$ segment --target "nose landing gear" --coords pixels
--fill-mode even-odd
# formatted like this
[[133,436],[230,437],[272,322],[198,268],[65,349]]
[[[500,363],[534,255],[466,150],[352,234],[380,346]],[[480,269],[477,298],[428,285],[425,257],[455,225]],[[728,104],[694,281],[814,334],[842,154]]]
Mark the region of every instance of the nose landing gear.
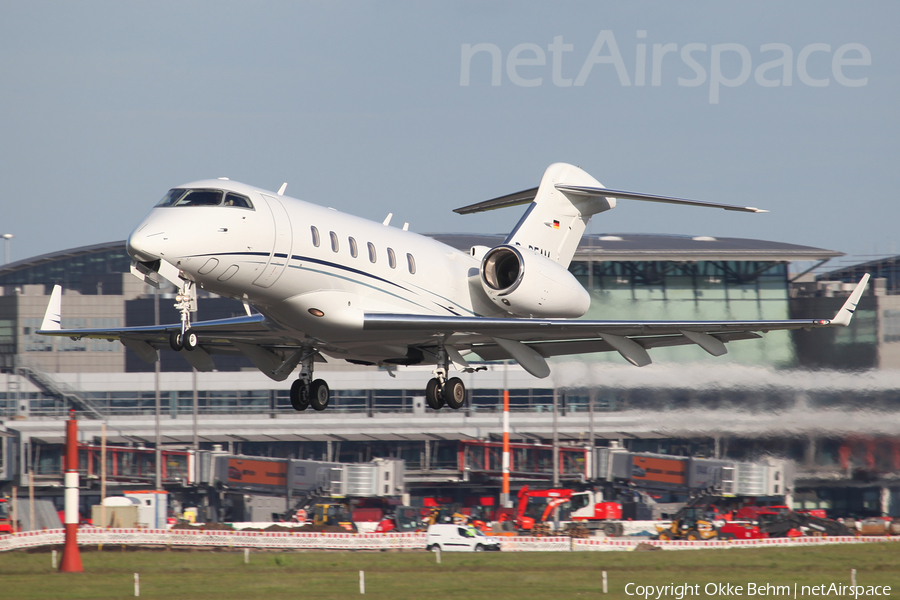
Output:
[[176,304],[173,306],[180,311],[182,324],[181,330],[171,332],[169,338],[170,347],[175,351],[179,351],[183,350],[190,351],[194,350],[199,344],[197,333],[191,330],[190,319],[191,312],[197,312],[197,293],[195,283],[192,281],[182,280],[183,284],[176,298]]

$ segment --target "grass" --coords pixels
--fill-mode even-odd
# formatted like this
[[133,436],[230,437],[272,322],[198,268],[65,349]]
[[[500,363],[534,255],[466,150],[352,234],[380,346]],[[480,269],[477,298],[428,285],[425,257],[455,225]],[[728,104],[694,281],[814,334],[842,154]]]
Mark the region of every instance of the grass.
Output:
[[[84,574],[63,574],[52,571],[49,551],[0,553],[0,597],[4,600],[31,599],[133,598],[133,573],[140,573],[141,598],[152,599],[333,599],[359,596],[359,570],[365,571],[366,598],[395,600],[456,598],[494,600],[544,598],[636,598],[625,594],[624,587],[629,582],[639,585],[700,584],[700,598],[719,597],[703,593],[706,583],[759,584],[792,585],[850,584],[850,568],[856,568],[858,585],[890,585],[892,594],[900,593],[900,547],[895,542],[817,547],[641,552],[509,553],[443,554],[440,566],[433,555],[423,552],[344,552],[250,553],[250,564],[243,564],[244,552],[168,551],[161,550],[82,552]],[[601,573],[608,571],[609,594],[601,594]]]

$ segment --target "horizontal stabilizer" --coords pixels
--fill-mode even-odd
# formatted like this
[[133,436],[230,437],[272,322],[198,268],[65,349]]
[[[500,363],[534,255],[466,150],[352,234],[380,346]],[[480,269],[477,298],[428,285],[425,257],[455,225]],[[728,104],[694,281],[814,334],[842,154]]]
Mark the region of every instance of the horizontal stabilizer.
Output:
[[458,214],[470,214],[514,206],[527,204],[533,201],[537,194],[538,188],[534,187],[529,189],[478,203],[455,209],[452,211]]
[[[556,189],[570,195],[590,197],[607,197],[621,199],[677,204],[713,208],[720,208],[725,210],[758,213],[765,213],[769,211],[753,207],[746,207],[734,205],[701,201],[665,196],[646,194],[600,187],[570,185],[560,183],[555,185]],[[534,200],[539,188],[531,188],[522,191],[455,209],[453,212],[464,215],[527,204]]]
[[563,184],[555,184],[556,188],[564,193],[577,196],[606,197],[621,199],[666,203],[713,208],[720,208],[726,210],[759,213],[764,213],[769,211],[751,207],[745,207],[733,205],[700,201],[663,196],[645,194],[599,187],[594,187]]

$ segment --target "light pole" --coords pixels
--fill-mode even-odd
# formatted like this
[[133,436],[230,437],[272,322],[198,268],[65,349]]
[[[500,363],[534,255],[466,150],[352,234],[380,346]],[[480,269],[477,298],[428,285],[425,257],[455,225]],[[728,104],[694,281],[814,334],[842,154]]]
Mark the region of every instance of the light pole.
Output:
[[10,260],[10,240],[15,236],[12,234],[6,233],[8,234],[2,234],[2,238],[5,242],[5,259],[4,264],[8,264]]

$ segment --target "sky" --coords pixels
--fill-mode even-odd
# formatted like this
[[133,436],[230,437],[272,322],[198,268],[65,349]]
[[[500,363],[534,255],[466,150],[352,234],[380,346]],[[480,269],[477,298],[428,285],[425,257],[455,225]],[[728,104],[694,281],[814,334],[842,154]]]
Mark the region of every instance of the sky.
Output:
[[12,233],[11,260],[124,238],[170,187],[205,178],[227,177],[274,191],[285,181],[288,195],[380,221],[390,212],[413,231],[505,233],[514,227],[524,206],[460,217],[451,209],[538,185],[545,167],[555,162],[576,163],[609,188],[768,208],[769,214],[752,214],[628,201],[594,219],[589,232],[677,234],[751,238],[808,245],[847,253],[846,263],[899,252],[900,186],[900,60],[896,32],[900,19],[900,2],[781,2],[231,2],[219,0],[188,2],[0,2],[0,233]]

